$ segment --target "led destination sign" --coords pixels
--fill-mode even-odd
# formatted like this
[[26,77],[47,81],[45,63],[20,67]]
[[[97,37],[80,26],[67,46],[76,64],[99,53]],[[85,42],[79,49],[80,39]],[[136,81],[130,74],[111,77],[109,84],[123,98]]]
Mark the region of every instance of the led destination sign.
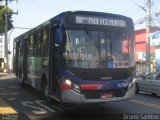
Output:
[[103,17],[88,16],[81,16],[77,15],[76,17],[75,15],[75,23],[77,24],[81,24],[96,25],[107,26],[122,27],[126,27],[126,21],[118,19],[115,19]]

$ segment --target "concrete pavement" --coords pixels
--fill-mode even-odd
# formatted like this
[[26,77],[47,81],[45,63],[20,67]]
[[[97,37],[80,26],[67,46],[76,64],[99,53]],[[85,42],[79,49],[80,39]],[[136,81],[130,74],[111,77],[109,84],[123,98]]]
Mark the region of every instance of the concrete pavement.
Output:
[[0,72],[0,77],[1,77],[9,75],[9,73],[4,72]]

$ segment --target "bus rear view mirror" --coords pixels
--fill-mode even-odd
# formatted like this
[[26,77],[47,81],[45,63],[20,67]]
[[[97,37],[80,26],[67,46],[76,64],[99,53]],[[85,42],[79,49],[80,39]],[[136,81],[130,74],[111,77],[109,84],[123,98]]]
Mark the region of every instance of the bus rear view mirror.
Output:
[[57,23],[53,24],[54,29],[57,29],[61,26]]
[[58,29],[60,26],[60,22],[58,21],[54,21],[52,27],[53,25],[54,29]]

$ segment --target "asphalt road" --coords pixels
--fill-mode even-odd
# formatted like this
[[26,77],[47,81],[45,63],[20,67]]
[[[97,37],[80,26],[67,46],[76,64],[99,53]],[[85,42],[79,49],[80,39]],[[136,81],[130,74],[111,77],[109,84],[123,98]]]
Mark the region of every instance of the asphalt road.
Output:
[[[111,116],[112,117],[116,119],[120,117],[124,119],[131,119],[131,117],[142,118],[140,119],[147,117],[142,114],[147,115],[156,114],[160,114],[160,96],[154,96],[148,93],[141,93],[135,96],[133,99],[125,101],[111,102],[103,104],[80,105],[62,104],[56,103],[52,105],[46,103],[44,99],[40,94],[39,92],[31,88],[32,87],[21,88],[18,81],[13,74],[8,76],[6,76],[0,77],[0,98],[15,109],[19,115],[23,115],[26,116],[26,119],[38,120],[43,119],[64,120],[68,120],[75,119],[73,120],[91,119],[104,120]],[[137,116],[129,116],[132,114],[139,115]],[[160,116],[156,116],[155,119],[159,118],[160,120]]]

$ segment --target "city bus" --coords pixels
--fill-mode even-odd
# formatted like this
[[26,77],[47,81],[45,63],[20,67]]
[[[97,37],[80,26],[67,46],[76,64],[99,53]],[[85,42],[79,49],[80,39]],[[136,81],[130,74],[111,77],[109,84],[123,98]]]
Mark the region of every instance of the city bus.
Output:
[[130,99],[134,96],[135,92],[134,76],[135,76],[134,47],[134,27],[132,19],[128,17],[120,15],[108,13],[87,11],[66,11],[54,17],[38,26],[19,36],[14,39],[14,45],[13,66],[15,74],[21,86],[29,85],[42,93],[46,99],[50,98],[59,102],[80,104],[87,103],[99,103],[103,102],[125,100]]

